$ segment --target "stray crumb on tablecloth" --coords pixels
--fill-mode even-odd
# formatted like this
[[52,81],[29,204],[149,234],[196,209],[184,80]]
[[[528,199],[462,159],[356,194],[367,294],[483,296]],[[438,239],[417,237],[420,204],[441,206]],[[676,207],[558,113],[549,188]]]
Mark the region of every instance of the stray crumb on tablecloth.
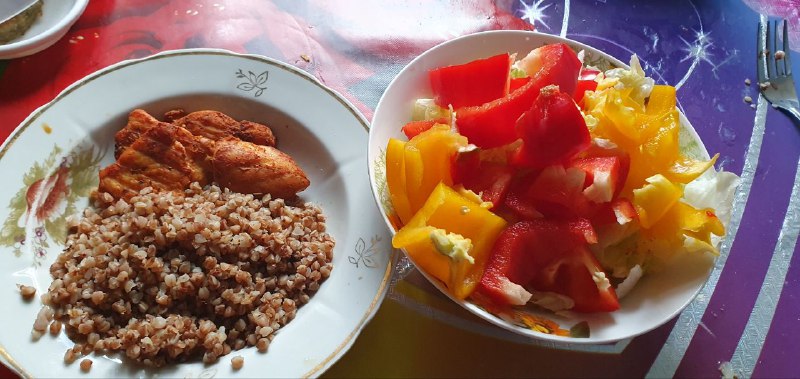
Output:
[[732,379],[737,378],[733,369],[732,364],[728,361],[726,361],[721,363],[719,367],[719,371],[721,372],[722,376],[723,379]]

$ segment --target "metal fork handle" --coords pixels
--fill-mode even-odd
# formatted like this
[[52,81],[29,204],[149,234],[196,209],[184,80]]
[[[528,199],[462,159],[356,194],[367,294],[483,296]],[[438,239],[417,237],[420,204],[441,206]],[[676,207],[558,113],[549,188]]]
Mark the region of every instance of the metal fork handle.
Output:
[[790,107],[788,108],[784,108],[785,111],[792,115],[797,122],[800,123],[800,110],[797,110],[797,108]]
[[786,106],[782,105],[778,105],[778,108],[784,111],[793,117],[798,124],[799,126],[800,124],[800,111],[797,107],[792,105]]

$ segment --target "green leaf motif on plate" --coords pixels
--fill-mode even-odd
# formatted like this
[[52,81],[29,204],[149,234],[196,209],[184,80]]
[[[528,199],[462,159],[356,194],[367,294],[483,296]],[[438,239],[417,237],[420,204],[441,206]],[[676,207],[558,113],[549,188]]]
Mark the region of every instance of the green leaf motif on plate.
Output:
[[[26,251],[33,251],[34,264],[38,265],[46,256],[46,249],[50,247],[49,240],[59,244],[66,239],[67,229],[67,216],[77,213],[76,203],[79,199],[88,197],[91,191],[98,183],[97,171],[104,152],[94,147],[79,147],[63,155],[63,148],[55,145],[46,158],[40,162],[34,162],[23,176],[23,186],[12,198],[8,205],[9,215],[0,229],[0,246],[12,247],[15,255],[19,256]],[[31,230],[33,235],[27,235],[26,230]]]
[[240,83],[236,86],[237,89],[248,92],[255,90],[254,95],[256,97],[260,97],[267,88],[266,83],[269,76],[269,72],[265,71],[257,75],[253,72],[248,70],[246,74],[241,68],[235,74],[236,78],[247,80]]
[[361,264],[368,268],[374,268],[378,267],[378,263],[373,256],[378,252],[378,243],[383,239],[378,235],[376,235],[371,238],[369,247],[367,247],[363,238],[359,238],[354,249],[357,256],[348,256],[348,261],[353,264],[358,268]]

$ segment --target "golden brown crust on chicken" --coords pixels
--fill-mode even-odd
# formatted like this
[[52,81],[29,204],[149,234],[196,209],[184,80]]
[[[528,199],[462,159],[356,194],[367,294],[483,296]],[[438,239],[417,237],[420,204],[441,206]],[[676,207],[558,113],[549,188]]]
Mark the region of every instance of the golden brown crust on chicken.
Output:
[[183,117],[187,115],[186,111],[182,108],[178,108],[165,112],[163,118],[165,122],[167,122],[171,123],[178,119]]
[[221,112],[208,110],[204,110],[191,113],[172,122],[176,125],[185,128],[195,135],[200,136],[216,141],[231,136],[260,145],[275,146],[275,138],[270,128],[264,125],[248,121],[239,122]]
[[240,123],[240,129],[233,135],[243,140],[259,145],[270,146],[276,146],[276,139],[271,129],[265,125],[245,120],[241,120]]
[[[175,109],[165,113],[164,118],[169,122],[186,129],[193,135],[199,137],[202,143],[209,149],[214,146],[212,142],[231,136],[260,145],[275,146],[275,138],[270,128],[264,125],[249,121],[237,121],[219,111],[199,111],[188,114],[182,109]],[[118,158],[126,148],[136,141],[143,133],[161,122],[142,109],[136,109],[129,114],[126,126],[115,134],[115,157]]]
[[237,121],[218,111],[200,111],[187,114],[181,109],[167,112],[164,116],[170,123],[159,121],[143,110],[137,109],[129,114],[127,125],[115,135],[117,161],[100,172],[99,192],[107,192],[116,198],[128,199],[145,187],[151,187],[156,191],[184,190],[192,181],[205,185],[213,181],[234,191],[245,193],[263,194],[268,193],[275,197],[290,198],[309,186],[309,181],[305,174],[289,156],[272,147],[275,143],[275,137],[267,126],[249,121]]
[[145,132],[160,123],[159,121],[142,109],[135,109],[129,114],[126,126],[117,132],[115,136],[115,157],[118,158],[126,148],[132,144]]
[[290,156],[270,146],[259,145],[233,138],[227,138],[217,142],[212,160],[214,176],[217,183],[233,191],[244,193],[262,194],[269,193],[274,197],[285,198],[292,198],[299,192],[307,188],[310,183],[305,174]]
[[193,140],[193,136],[185,130],[166,123],[160,123],[145,132],[132,144],[122,152],[117,161],[100,172],[100,181],[98,191],[107,192],[116,198],[128,199],[146,187],[151,187],[157,191],[183,190],[191,183],[196,181],[204,185],[208,183],[209,179],[203,167],[194,159],[207,157],[203,148]]

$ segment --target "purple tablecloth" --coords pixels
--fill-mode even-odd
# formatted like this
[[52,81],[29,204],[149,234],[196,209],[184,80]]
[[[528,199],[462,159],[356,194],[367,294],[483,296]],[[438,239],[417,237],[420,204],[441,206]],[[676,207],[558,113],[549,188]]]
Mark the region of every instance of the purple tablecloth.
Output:
[[[529,29],[560,35],[597,47],[625,61],[636,53],[652,78],[677,87],[680,106],[710,151],[722,154],[716,165],[741,176],[731,221],[716,269],[699,297],[681,315],[664,326],[632,340],[597,348],[552,349],[514,338],[446,303],[414,274],[397,283],[383,307],[348,354],[328,374],[332,376],[589,376],[713,377],[721,375],[720,364],[728,361],[738,377],[800,377],[795,359],[800,359],[800,268],[797,241],[800,224],[800,127],[759,97],[755,83],[756,29],[759,18],[778,16],[790,20],[797,73],[800,68],[800,0],[665,1],[602,1],[539,0],[461,1],[221,1],[95,0],[65,38],[49,49],[32,56],[0,63],[0,140],[4,139],[28,114],[84,75],[124,59],[149,55],[162,50],[193,47],[213,47],[266,55],[300,67],[348,97],[369,119],[384,89],[403,66],[425,49],[456,36],[488,29]],[[14,375],[0,367],[0,377]]]

